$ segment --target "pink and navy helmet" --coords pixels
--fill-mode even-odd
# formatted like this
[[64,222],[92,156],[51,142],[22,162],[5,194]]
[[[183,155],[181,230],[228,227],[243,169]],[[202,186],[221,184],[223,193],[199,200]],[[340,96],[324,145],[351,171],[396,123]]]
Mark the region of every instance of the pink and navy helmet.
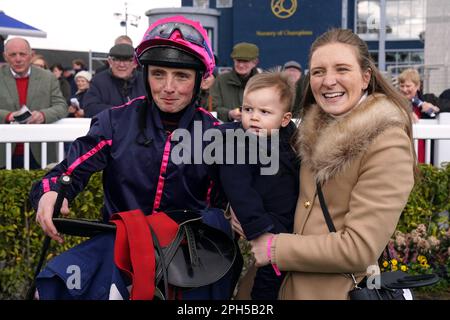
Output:
[[202,71],[203,78],[207,78],[213,72],[215,65],[214,57],[208,37],[206,32],[199,22],[193,21],[181,16],[175,16],[167,18],[161,19],[151,25],[146,32],[141,42],[135,50],[135,56],[140,65],[155,65],[182,68],[190,68]]

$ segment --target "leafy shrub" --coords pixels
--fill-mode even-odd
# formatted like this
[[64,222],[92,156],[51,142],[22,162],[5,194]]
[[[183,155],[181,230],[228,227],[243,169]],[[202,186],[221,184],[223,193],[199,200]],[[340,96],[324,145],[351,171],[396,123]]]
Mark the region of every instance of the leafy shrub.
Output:
[[[41,179],[46,172],[42,170],[27,171],[23,170],[0,170],[0,299],[23,299],[30,284],[36,267],[44,237],[42,231],[35,221],[35,213],[28,199],[29,192],[34,181]],[[100,174],[94,174],[87,187],[70,206],[72,216],[76,212],[79,217],[94,219],[98,219],[103,201],[103,194]],[[72,247],[84,239],[72,237],[66,237],[63,246],[52,241],[52,245],[48,253],[47,259]]]
[[[421,165],[422,178],[414,188],[402,215],[396,232],[390,244],[392,260],[387,260],[384,268],[399,269],[404,269],[412,273],[438,272],[442,276],[447,276],[450,271],[448,246],[450,246],[448,213],[450,208],[450,163],[440,169],[427,165]],[[38,260],[43,239],[43,234],[39,226],[35,222],[35,214],[28,200],[28,195],[33,182],[40,179],[46,172],[42,170],[31,171],[19,170],[0,170],[0,299],[23,299],[31,282],[33,273]],[[99,219],[103,198],[101,174],[94,174],[83,192],[70,204],[71,215],[84,218]],[[60,245],[53,242],[48,254],[47,259],[79,243],[85,239],[66,237],[64,245]],[[243,252],[246,269],[251,259],[248,243],[240,240],[240,247]],[[448,290],[448,281],[443,281],[440,285],[435,287],[443,292]],[[417,238],[420,233],[420,246]]]
[[432,235],[436,236],[439,228],[439,224],[445,223],[446,218],[448,227],[448,212],[450,208],[450,163],[448,163],[442,168],[437,168],[430,165],[419,165],[422,177],[411,192],[408,202],[403,212],[400,220],[397,229],[403,232],[410,232],[415,229],[421,224],[425,224]]

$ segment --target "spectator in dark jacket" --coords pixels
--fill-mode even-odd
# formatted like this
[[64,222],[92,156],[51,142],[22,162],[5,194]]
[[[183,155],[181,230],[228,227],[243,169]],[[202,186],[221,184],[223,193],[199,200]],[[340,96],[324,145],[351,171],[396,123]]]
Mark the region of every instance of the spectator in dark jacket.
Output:
[[50,71],[56,76],[60,85],[60,88],[64,98],[68,103],[71,96],[71,88],[70,84],[67,79],[63,76],[64,69],[61,64],[57,63],[58,64],[54,64],[50,67]]
[[85,117],[92,117],[102,111],[112,107],[122,105],[130,101],[135,98],[145,95],[145,89],[144,82],[142,78],[142,73],[136,71],[136,64],[134,60],[134,50],[132,46],[127,44],[119,44],[112,47],[109,53],[108,61],[110,65],[110,69],[100,73],[93,78],[89,89],[84,98],[85,108]]
[[292,60],[285,63],[283,67],[283,72],[285,72],[289,77],[294,84],[296,89],[296,94],[294,102],[293,109],[292,113],[294,118],[299,118],[300,116],[301,106],[300,106],[303,93],[304,83],[303,72],[301,64],[296,61]]
[[[414,122],[418,122],[419,119],[428,119],[433,118],[442,110],[448,109],[449,102],[438,98],[433,93],[422,94],[420,90],[421,84],[419,72],[416,69],[410,68],[404,70],[398,77],[400,90],[405,97],[411,102],[412,114]],[[417,154],[419,163],[425,163],[425,140],[420,139],[418,142],[418,150]],[[433,162],[433,156],[434,152],[431,152],[431,162]],[[434,147],[434,142],[431,145],[432,151]]]
[[[440,94],[439,99],[441,99],[445,100],[450,101],[450,89],[447,89],[445,90]],[[450,112],[450,110],[448,111],[446,112]]]
[[[129,36],[125,35],[119,35],[115,40],[114,45],[125,43],[130,45],[133,46],[133,44],[132,40]],[[95,70],[95,74],[97,74],[103,71],[109,70],[110,66],[107,60],[103,62],[105,63],[104,64]]]
[[442,106],[439,98],[434,95],[430,93],[424,94],[420,92],[421,82],[419,72],[415,69],[410,68],[403,71],[398,77],[399,82],[400,90],[407,99],[411,102],[412,106],[412,110],[415,116],[416,121],[423,118],[427,119],[432,118],[439,112]]

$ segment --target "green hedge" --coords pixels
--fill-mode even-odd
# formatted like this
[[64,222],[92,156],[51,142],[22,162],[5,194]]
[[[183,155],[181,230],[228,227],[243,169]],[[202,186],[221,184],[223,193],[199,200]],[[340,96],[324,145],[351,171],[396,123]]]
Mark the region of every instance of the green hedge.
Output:
[[[22,299],[31,281],[32,275],[38,259],[43,239],[43,234],[35,222],[35,214],[28,201],[29,190],[33,182],[41,178],[45,172],[40,170],[33,171],[17,170],[0,170],[0,299]],[[430,166],[422,165],[421,170],[423,178],[416,186],[412,192],[397,229],[408,233],[422,223],[426,224],[431,232],[438,233],[438,226],[446,221],[436,213],[450,210],[450,164],[441,169]],[[87,188],[70,204],[71,215],[84,218],[99,219],[102,202],[102,187],[100,174],[95,174],[91,179]],[[49,251],[48,258],[71,247],[83,239],[66,237],[64,245],[56,245],[54,241]],[[249,257],[248,252],[244,252],[244,257]]]
[[[44,175],[46,171],[38,170],[34,171],[16,170],[0,170],[0,299],[22,299],[25,295],[32,278],[44,237],[40,228],[35,221],[35,214],[28,200],[28,196],[32,183]],[[76,212],[79,217],[96,219],[100,218],[100,210],[103,200],[103,192],[100,174],[96,174],[91,179],[88,186],[73,202],[70,206],[72,216]],[[72,237],[66,237],[64,245],[57,245],[54,241],[48,253],[48,258],[79,243],[83,239]]]
[[[446,163],[443,167],[439,169],[430,165],[419,165],[421,176],[419,183],[417,183],[411,193],[407,204],[403,212],[397,229],[404,232],[410,232],[421,224],[428,225],[429,231],[432,235],[437,235],[438,229],[438,225],[448,223],[448,212],[450,209],[450,163]],[[447,212],[447,217],[439,214],[444,212]]]

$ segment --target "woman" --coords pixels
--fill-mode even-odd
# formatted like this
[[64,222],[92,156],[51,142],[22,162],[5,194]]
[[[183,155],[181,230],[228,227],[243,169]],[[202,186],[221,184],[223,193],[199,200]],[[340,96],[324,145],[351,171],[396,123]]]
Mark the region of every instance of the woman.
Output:
[[[415,69],[410,68],[403,71],[398,77],[400,90],[403,95],[409,100],[412,112],[413,122],[417,122],[423,118],[427,119],[434,118],[440,111],[440,104],[439,99],[433,94],[421,94],[420,89],[420,77],[419,72]],[[418,163],[425,163],[425,140],[420,139],[418,142]]]
[[[368,267],[375,264],[396,228],[398,220],[414,184],[415,156],[412,141],[412,124],[406,101],[381,75],[370,58],[367,46],[360,38],[349,30],[333,29],[320,36],[312,45],[309,57],[310,72],[304,100],[304,113],[297,137],[297,150],[302,162],[300,173],[300,191],[294,222],[294,234],[266,234],[251,242],[257,266],[272,264],[280,269],[288,272],[279,292],[280,299],[348,299],[348,292],[355,287],[349,274],[354,273],[358,282],[362,280]],[[317,182],[321,185],[327,207],[337,231],[330,234],[317,195]]]
[[[439,99],[433,94],[422,95],[420,91],[420,77],[419,72],[415,69],[410,68],[403,71],[398,77],[400,90],[405,97],[410,101],[412,105],[413,115],[413,119],[416,123],[420,118],[432,118],[441,110],[437,105]],[[424,101],[426,100],[432,100],[430,101]]]
[[70,100],[70,104],[68,109],[69,117],[73,117],[80,118],[84,117],[84,104],[83,99],[90,86],[90,82],[92,78],[91,72],[83,71],[78,72],[75,76],[75,81],[78,89],[76,93]]

